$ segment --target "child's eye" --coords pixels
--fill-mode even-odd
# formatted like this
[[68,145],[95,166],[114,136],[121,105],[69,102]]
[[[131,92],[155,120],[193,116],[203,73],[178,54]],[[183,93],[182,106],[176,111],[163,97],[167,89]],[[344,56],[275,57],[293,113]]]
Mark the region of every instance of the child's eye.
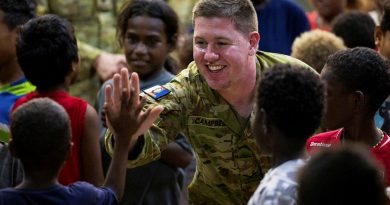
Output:
[[126,41],[128,44],[134,44],[138,42],[138,39],[133,36],[127,36]]
[[157,46],[157,45],[160,41],[159,39],[155,38],[151,38],[149,39],[145,42],[146,46],[151,47],[149,48],[153,48]]

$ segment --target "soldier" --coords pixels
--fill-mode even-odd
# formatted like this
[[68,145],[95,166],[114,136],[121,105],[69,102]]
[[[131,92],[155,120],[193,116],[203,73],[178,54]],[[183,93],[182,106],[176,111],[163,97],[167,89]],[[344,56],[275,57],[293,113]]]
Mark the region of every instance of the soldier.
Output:
[[[194,179],[189,188],[191,202],[195,204],[245,204],[253,193],[264,174],[270,167],[270,156],[261,154],[257,146],[251,130],[250,122],[252,115],[255,86],[262,73],[278,63],[295,63],[315,71],[300,61],[284,55],[256,51],[260,36],[258,32],[256,12],[250,0],[200,0],[193,9],[194,41],[194,61],[168,84],[146,91],[147,107],[162,105],[164,109],[158,119],[150,126],[152,119],[147,119],[145,123],[133,136],[129,156],[128,168],[136,167],[158,159],[169,142],[173,141],[179,132],[184,132],[188,142],[193,146],[197,165]],[[115,135],[130,126],[126,116],[128,108],[124,107],[130,88],[127,76],[127,69],[122,69],[121,75],[115,73],[113,86],[107,86],[105,107],[109,111],[107,116],[109,129],[106,134],[105,143],[108,152],[111,154]],[[137,73],[132,73],[131,89],[139,93],[138,77]],[[152,116],[158,112],[161,106],[157,106],[157,110],[152,110]]]

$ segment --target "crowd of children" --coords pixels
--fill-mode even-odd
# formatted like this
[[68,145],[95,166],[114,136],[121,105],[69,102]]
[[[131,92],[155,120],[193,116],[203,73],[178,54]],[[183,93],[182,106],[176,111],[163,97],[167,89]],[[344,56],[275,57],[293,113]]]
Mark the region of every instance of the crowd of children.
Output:
[[[86,100],[70,95],[69,88],[76,79],[80,64],[78,44],[73,26],[67,20],[52,14],[36,16],[37,0],[0,0],[0,205],[59,204],[183,204],[283,204],[367,204],[384,205],[390,203],[385,187],[390,187],[390,63],[390,0],[378,0],[370,4],[363,0],[311,0],[314,10],[305,14],[294,1],[262,0],[199,0],[193,8],[193,27],[184,33],[180,26],[180,20],[174,10],[164,0],[127,0],[116,17],[117,37],[128,65],[104,83],[97,95],[95,108],[88,104]],[[275,15],[302,27],[299,31],[290,23],[274,25]],[[263,44],[275,50],[280,49],[283,54],[271,53],[261,50]],[[294,8],[299,17],[291,18],[290,8]],[[186,177],[192,179],[192,183],[187,183]]]

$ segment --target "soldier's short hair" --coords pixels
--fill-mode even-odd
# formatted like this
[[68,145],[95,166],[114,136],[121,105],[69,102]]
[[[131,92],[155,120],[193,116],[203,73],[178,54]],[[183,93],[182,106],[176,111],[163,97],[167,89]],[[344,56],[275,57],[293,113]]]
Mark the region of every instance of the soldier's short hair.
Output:
[[230,19],[237,30],[246,35],[254,31],[258,31],[258,22],[256,12],[254,6],[250,0],[201,0],[193,7],[193,25],[197,17],[203,17],[210,18],[214,17],[225,18]]
[[62,106],[48,98],[36,98],[20,106],[12,113],[10,129],[12,139],[10,145],[14,155],[21,160],[25,169],[28,170],[38,170],[44,168],[58,169],[64,161],[67,152],[70,148],[71,134],[70,124],[68,115]]
[[48,90],[65,82],[65,78],[72,70],[72,64],[79,62],[77,44],[72,25],[69,22],[54,15],[45,15],[43,16],[32,19],[22,26],[17,42],[16,51],[19,64],[27,79],[40,90]]
[[3,22],[6,24],[9,29],[13,29],[17,27],[18,26],[23,24],[36,15],[36,5],[37,7],[35,0],[1,0],[0,3],[0,10],[4,13]]

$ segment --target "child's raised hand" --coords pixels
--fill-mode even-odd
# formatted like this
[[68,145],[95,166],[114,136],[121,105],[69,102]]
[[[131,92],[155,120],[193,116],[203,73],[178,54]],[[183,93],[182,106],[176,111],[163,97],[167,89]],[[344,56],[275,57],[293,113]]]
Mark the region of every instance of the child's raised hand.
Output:
[[[128,71],[126,68],[122,68],[120,74],[115,74],[113,78],[113,88],[109,84],[105,89],[105,108],[108,128],[112,131],[116,140],[131,140],[133,146],[140,135],[141,135],[149,128],[159,115],[163,109],[162,106],[157,106],[144,111],[142,109],[145,102],[143,97],[141,102],[139,95],[140,91],[139,84],[139,79],[137,73],[132,73],[130,81]],[[123,141],[120,143],[127,143]]]

